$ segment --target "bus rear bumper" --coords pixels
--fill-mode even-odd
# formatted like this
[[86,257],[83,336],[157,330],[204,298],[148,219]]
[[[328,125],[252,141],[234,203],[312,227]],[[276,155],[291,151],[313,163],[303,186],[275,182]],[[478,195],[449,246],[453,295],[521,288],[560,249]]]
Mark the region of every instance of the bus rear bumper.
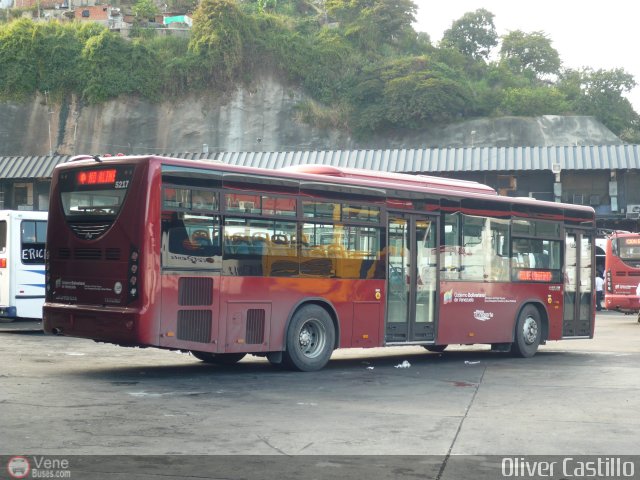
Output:
[[605,294],[604,305],[607,310],[617,310],[623,312],[638,312],[640,309],[640,297],[635,295],[627,295]]
[[16,318],[17,316],[16,306],[0,306],[0,317],[5,318]]
[[137,317],[139,317],[137,310],[124,308],[94,307],[79,307],[75,305],[65,305],[45,304],[43,311],[43,329],[45,333],[50,334],[85,338],[124,345],[145,343],[139,338]]

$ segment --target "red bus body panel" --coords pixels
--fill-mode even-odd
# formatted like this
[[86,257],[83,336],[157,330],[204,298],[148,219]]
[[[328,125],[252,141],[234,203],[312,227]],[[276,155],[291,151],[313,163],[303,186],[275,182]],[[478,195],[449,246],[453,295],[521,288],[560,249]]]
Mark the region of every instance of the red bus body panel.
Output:
[[526,290],[522,288],[523,284],[503,283],[441,282],[440,309],[437,344],[507,343],[513,341],[514,320],[525,303],[534,303],[546,311],[549,322],[549,340],[558,340],[562,338],[562,324],[563,320],[562,303],[563,290],[561,285],[538,284],[528,284]]
[[[213,307],[214,326],[211,339],[214,353],[235,352],[263,352],[283,350],[286,329],[293,307],[303,301],[314,298],[329,306],[339,320],[339,348],[380,346],[384,311],[382,301],[376,299],[376,289],[384,290],[384,282],[380,280],[342,280],[317,278],[215,277],[214,289],[223,294],[214,294],[219,300]],[[163,314],[159,315],[159,346],[192,350],[202,349],[202,344],[189,344],[174,337],[177,329],[175,312],[186,307],[178,306],[178,275],[163,275],[162,308]],[[267,316],[265,342],[258,344],[247,343],[243,321],[248,309],[265,309]]]

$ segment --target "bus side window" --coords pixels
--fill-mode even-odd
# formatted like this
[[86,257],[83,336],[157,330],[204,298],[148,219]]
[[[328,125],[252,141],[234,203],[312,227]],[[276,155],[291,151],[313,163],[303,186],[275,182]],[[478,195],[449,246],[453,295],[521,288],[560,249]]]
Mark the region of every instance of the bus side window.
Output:
[[22,243],[36,243],[36,235],[35,222],[31,221],[23,220],[21,223],[21,239]]

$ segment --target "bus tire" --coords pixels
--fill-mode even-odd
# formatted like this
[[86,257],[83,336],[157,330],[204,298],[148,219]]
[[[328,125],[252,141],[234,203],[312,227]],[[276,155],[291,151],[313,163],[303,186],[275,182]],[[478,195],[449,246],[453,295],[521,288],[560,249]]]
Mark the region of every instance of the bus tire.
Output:
[[511,346],[511,354],[518,357],[527,358],[532,357],[537,351],[541,341],[542,327],[542,319],[539,311],[534,305],[526,305],[521,311],[516,323],[514,341]]
[[191,351],[191,354],[196,358],[206,363],[222,365],[230,365],[235,364],[241,360],[246,356],[246,353],[230,353],[216,354],[207,352]]
[[423,345],[423,346],[427,351],[435,353],[441,353],[449,346],[446,344],[443,345]]
[[332,354],[335,341],[335,329],[331,317],[327,311],[319,305],[307,304],[298,310],[294,315],[288,327],[286,338],[286,349],[283,353],[283,362],[288,368],[301,371],[316,371],[322,369],[328,362]]

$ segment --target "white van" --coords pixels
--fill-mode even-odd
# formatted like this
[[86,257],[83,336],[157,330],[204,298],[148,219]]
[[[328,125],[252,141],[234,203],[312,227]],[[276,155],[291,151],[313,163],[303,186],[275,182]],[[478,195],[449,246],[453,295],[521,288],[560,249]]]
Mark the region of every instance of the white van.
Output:
[[45,293],[45,247],[48,212],[0,210],[0,321],[11,321],[17,318],[30,318],[41,319]]

